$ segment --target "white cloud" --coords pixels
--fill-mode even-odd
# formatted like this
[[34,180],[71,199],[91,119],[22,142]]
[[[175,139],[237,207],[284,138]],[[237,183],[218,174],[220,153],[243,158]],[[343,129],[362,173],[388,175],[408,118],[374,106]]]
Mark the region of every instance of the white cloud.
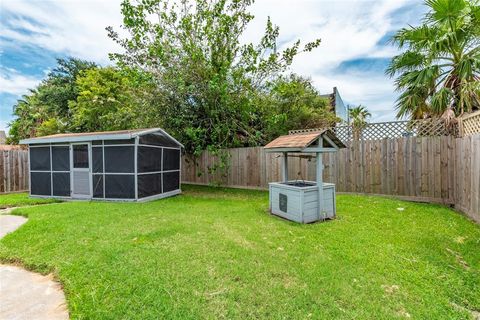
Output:
[[[120,0],[104,0],[100,1],[88,0],[48,1],[2,0],[2,11],[13,14],[8,26],[4,23],[1,29],[2,36],[6,37],[13,41],[33,45],[56,52],[96,61],[100,63],[108,63],[108,53],[118,51],[119,47],[113,41],[108,38],[105,28],[110,25],[117,27],[121,25]],[[19,27],[31,33],[18,32]],[[13,25],[17,30],[12,29]]]
[[291,1],[285,1],[263,0],[256,3],[253,8],[257,19],[248,30],[250,38],[254,38],[253,34],[257,34],[266,20],[266,16],[271,16],[273,22],[280,26],[280,33],[282,38],[294,41],[299,38],[306,42],[320,37],[322,42],[319,48],[312,53],[298,60],[295,66],[306,71],[311,70],[312,66],[325,68],[335,66],[342,61],[365,55],[368,55],[378,50],[376,44],[392,27],[389,15],[402,6],[406,1],[310,1],[296,1],[293,7]]
[[390,58],[399,52],[391,46],[379,46],[378,43],[386,33],[400,28],[392,19],[393,13],[404,6],[413,4],[410,0],[394,1],[296,1],[294,6],[290,1],[263,0],[256,3],[252,9],[257,18],[248,29],[247,40],[259,39],[258,29],[262,28],[268,16],[280,27],[281,39],[289,39],[291,43],[297,39],[301,39],[304,43],[321,37],[320,47],[311,52],[300,55],[291,67],[293,71],[312,78],[317,88],[323,93],[331,93],[334,86],[338,88],[344,101],[349,103],[366,105],[372,113],[374,121],[394,120],[394,103],[396,96],[394,90],[393,81],[383,74],[383,70],[373,72],[362,72],[345,70],[340,73],[336,68],[344,61],[361,58]]
[[[0,67],[0,94],[5,95],[1,98],[4,99],[8,95],[16,95],[20,96],[23,94],[27,93],[27,90],[36,86],[42,79],[25,75],[19,73],[13,69]],[[0,130],[8,132],[7,126],[12,116],[12,105],[7,105],[3,103],[0,106]]]
[[[41,80],[40,78],[24,75],[11,68],[0,67],[0,94],[3,94],[2,99],[6,99],[7,96],[15,95],[20,96],[27,93],[29,88],[34,88]],[[6,101],[1,101],[0,108],[0,130],[8,132],[7,126],[10,121],[12,117],[12,106],[7,103],[2,103]]]
[[41,80],[41,79],[31,76],[23,75],[12,69],[6,68],[0,68],[0,93],[12,94],[17,95],[25,94],[29,88],[35,87]]

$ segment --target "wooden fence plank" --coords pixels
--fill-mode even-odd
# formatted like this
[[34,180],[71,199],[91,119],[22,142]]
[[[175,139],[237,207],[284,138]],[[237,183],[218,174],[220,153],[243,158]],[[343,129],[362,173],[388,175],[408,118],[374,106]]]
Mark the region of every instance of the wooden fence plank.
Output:
[[383,184],[382,183],[382,152],[381,154],[382,148],[382,141],[378,140],[376,141],[375,142],[375,152],[374,171],[373,169],[374,174],[375,188],[375,192],[380,192],[382,189]]
[[15,149],[1,150],[0,148],[0,193],[23,191],[28,190],[28,178],[29,174],[28,167],[28,151],[20,149]]

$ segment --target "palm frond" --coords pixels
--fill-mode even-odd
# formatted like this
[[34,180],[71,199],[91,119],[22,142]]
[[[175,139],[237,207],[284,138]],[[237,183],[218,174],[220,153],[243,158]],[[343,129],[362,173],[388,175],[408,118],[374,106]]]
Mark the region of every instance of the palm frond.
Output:
[[400,29],[392,38],[392,42],[400,48],[407,46],[415,50],[420,50],[429,47],[432,41],[436,38],[438,34],[438,30],[427,25],[423,23],[423,25],[416,27],[411,26],[407,28]]
[[405,117],[420,118],[426,115],[439,114],[452,105],[456,114],[480,108],[480,0],[426,0],[425,4],[430,8],[421,25],[417,27],[409,26],[398,31],[392,38],[391,42],[401,49],[407,49],[402,53],[393,57],[385,73],[391,77],[396,76],[395,83],[396,90],[401,93],[396,102],[397,117]]
[[428,91],[420,88],[410,88],[404,91],[397,99],[396,103],[395,108],[397,112],[396,117],[401,118],[422,119],[428,112],[428,107],[426,103],[426,100],[428,96]]
[[465,111],[470,112],[475,109],[480,109],[480,81],[475,81],[471,82],[467,82],[460,86],[460,98],[458,102],[458,108]]
[[448,24],[454,23],[463,13],[464,15],[464,10],[467,6],[466,0],[426,0],[425,3],[433,10],[426,15],[426,21],[433,23]]
[[444,87],[432,94],[430,101],[430,105],[432,110],[435,114],[440,115],[445,111],[448,106],[450,106],[454,98],[454,93],[451,89]]
[[438,77],[440,73],[440,69],[437,65],[432,65],[420,70],[415,70],[402,73],[397,79],[395,83],[399,89],[411,87],[416,88],[435,88],[435,81]]
[[468,80],[472,78],[473,76],[473,69],[475,62],[473,58],[468,57],[464,57],[458,64],[458,65],[456,69],[458,77],[463,80]]
[[414,70],[425,65],[426,60],[424,55],[418,52],[408,50],[403,53],[392,58],[390,63],[385,72],[388,76],[393,77],[397,73],[401,71],[409,71]]

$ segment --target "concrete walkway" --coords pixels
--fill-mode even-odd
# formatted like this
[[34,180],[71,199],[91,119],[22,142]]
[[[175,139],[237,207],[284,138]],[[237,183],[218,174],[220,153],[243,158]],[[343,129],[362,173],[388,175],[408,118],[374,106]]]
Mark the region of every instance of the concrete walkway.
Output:
[[7,215],[2,214],[10,211],[12,210],[6,209],[1,212],[0,219],[0,238],[2,238],[7,234],[14,231],[22,225],[27,222],[27,218],[21,216]]
[[[25,319],[52,320],[60,320],[69,319],[65,298],[60,285],[54,281],[51,275],[45,276],[35,273],[27,271],[20,267],[0,264],[0,319],[5,320],[21,320]],[[10,215],[0,215],[0,238],[15,230],[27,221],[27,218]]]

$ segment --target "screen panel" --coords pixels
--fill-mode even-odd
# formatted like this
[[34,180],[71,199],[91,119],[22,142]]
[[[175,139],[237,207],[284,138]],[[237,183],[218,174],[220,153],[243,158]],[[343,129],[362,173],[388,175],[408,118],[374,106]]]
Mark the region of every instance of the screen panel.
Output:
[[180,187],[180,173],[181,172],[178,171],[174,172],[164,172],[163,175],[163,193],[175,190],[178,190]]
[[105,167],[105,172],[118,173],[134,173],[134,146],[119,146],[117,147],[104,147]]
[[69,171],[70,169],[70,150],[69,146],[52,146],[52,170],[55,171]]
[[142,198],[155,195],[162,193],[162,176],[161,172],[156,174],[151,174],[139,175],[137,179],[138,183],[138,198]]
[[103,147],[92,147],[92,161],[93,167],[92,169],[94,173],[103,173]]
[[62,196],[69,197],[71,192],[70,183],[70,173],[62,173],[54,172],[53,175],[53,195],[56,196]]
[[50,165],[50,148],[49,146],[47,147],[31,147],[30,150],[30,170],[34,170],[49,171],[51,170]]
[[98,175],[94,174],[93,177],[93,198],[104,198],[104,182],[103,175]]
[[176,149],[164,149],[163,152],[163,171],[174,170],[179,170],[180,168],[180,150]]
[[135,194],[134,175],[111,175],[105,174],[105,198],[124,199],[131,199],[135,198]]
[[45,195],[50,196],[51,194],[51,173],[49,172],[31,172],[31,184],[30,188],[32,196],[33,195]]
[[161,133],[156,133],[154,134],[147,134],[139,137],[139,143],[142,144],[160,146],[174,147],[178,147],[178,145],[175,141]]
[[88,146],[88,144],[76,144],[78,145],[73,145],[73,167],[76,168],[89,168]]
[[138,146],[137,150],[138,154],[138,158],[137,162],[138,168],[138,172],[153,172],[162,170],[162,148],[154,148],[150,147]]

